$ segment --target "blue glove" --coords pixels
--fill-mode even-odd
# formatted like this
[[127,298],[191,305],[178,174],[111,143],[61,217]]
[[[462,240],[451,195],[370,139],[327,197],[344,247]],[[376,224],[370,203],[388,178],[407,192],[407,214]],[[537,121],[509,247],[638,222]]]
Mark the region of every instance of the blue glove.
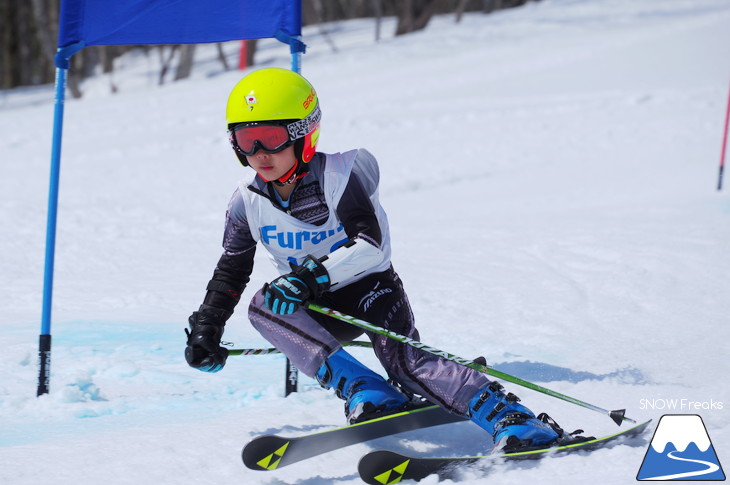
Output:
[[292,265],[293,272],[281,276],[269,283],[264,285],[262,292],[264,296],[266,307],[275,314],[288,315],[295,312],[310,299],[318,297],[330,287],[330,279],[326,269],[319,260],[308,255],[301,266]]

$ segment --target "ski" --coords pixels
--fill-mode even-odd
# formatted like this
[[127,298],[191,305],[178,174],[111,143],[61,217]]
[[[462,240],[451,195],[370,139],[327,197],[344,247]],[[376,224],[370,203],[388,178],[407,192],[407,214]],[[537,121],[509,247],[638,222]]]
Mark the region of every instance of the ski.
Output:
[[273,470],[350,445],[407,431],[425,428],[464,420],[465,418],[450,414],[439,406],[430,405],[426,407],[418,408],[322,432],[296,437],[284,437],[276,435],[265,435],[255,438],[245,445],[242,451],[243,462],[249,468],[255,470]]
[[480,456],[436,457],[413,457],[386,450],[373,451],[363,456],[359,462],[358,469],[362,480],[372,485],[386,485],[398,483],[404,480],[420,480],[431,475],[438,474],[440,478],[449,478],[455,469],[463,465],[489,461],[538,459],[557,454],[596,450],[619,438],[637,436],[644,432],[651,420],[645,422],[611,435],[556,447],[530,449],[523,451],[510,453]]

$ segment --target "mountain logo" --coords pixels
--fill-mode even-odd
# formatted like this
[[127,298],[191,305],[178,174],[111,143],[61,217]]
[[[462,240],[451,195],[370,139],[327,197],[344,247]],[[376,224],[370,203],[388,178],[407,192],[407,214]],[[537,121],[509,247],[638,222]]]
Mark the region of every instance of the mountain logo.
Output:
[[722,481],[726,478],[704,424],[700,415],[664,415],[660,420],[636,478],[640,481],[649,480]]

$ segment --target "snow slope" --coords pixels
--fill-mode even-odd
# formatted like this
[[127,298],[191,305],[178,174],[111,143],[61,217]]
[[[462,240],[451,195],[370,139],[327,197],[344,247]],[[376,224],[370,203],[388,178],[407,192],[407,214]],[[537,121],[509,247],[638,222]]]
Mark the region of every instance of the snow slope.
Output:
[[[425,32],[375,42],[372,20],[345,22],[326,26],[339,51],[334,53],[317,28],[306,30],[303,72],[319,90],[323,112],[323,152],[365,146],[379,158],[383,177],[381,195],[392,225],[394,264],[406,284],[424,342],[464,356],[483,355],[496,367],[608,409],[627,407],[627,415],[642,420],[668,413],[701,413],[721,463],[730,463],[727,343],[730,336],[730,195],[715,188],[730,69],[730,3],[724,0],[547,0],[490,15],[470,14],[457,26],[451,17],[436,18]],[[198,306],[219,253],[225,208],[242,170],[231,153],[224,132],[224,101],[241,72],[223,72],[212,48],[200,48],[194,78],[160,88],[156,84],[156,59],[134,54],[120,60],[114,79],[120,93],[111,96],[104,77],[85,83],[86,97],[66,102],[53,324],[52,393],[35,399],[37,338],[40,316],[53,87],[0,92],[0,306],[2,313],[0,376],[0,483],[14,484],[248,483],[313,485],[357,482],[356,458],[374,447],[439,454],[486,452],[490,441],[477,426],[465,423],[354,446],[268,474],[246,470],[239,460],[240,447],[259,432],[298,434],[342,424],[341,402],[304,377],[300,392],[284,401],[282,356],[231,357],[224,371],[210,376],[187,368],[182,354],[187,316]],[[593,453],[462,472],[459,483],[633,483],[649,439]],[[531,409],[550,412],[563,426],[605,435],[616,428],[607,417],[511,385]],[[239,312],[227,326],[226,338],[240,347],[267,346]],[[257,57],[262,66],[289,66],[287,48],[266,40]],[[246,300],[275,272],[261,250]],[[367,363],[377,365],[367,350],[352,350]],[[226,46],[233,60],[236,44]]]

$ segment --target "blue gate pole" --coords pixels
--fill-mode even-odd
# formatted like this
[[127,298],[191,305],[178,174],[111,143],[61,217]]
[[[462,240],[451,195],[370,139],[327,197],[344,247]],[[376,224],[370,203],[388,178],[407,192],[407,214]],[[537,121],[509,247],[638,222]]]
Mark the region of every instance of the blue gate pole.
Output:
[[[287,357],[285,365],[285,398],[294,392],[298,392],[298,369]],[[301,52],[297,50],[292,49],[291,56],[291,70],[297,73],[301,73]],[[297,41],[301,40],[298,35],[293,38]]]
[[55,100],[52,143],[46,238],[43,299],[42,306],[41,328],[39,340],[39,374],[37,392],[37,396],[48,394],[49,390],[51,355],[51,318],[56,231],[60,169],[61,147],[67,71],[70,65],[69,60],[71,56],[83,48],[83,43],[78,43],[59,50],[56,56]]
[[[302,51],[300,50],[295,51],[291,51],[291,70],[297,73],[301,74],[301,63]],[[294,39],[297,42],[301,42],[301,36],[295,36]]]

